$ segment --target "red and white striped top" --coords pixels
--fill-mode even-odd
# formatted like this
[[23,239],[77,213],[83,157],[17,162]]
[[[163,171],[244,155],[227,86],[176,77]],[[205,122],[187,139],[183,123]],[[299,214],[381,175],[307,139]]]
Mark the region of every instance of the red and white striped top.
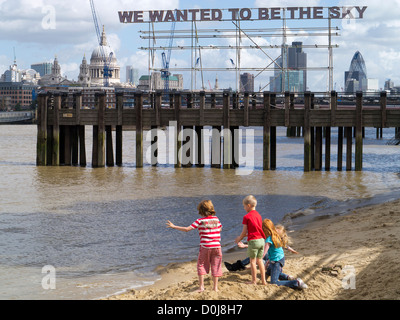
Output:
[[204,217],[198,219],[190,225],[194,229],[199,229],[200,242],[200,246],[206,248],[221,248],[220,240],[221,242],[221,237],[220,233],[222,228],[222,224],[221,224],[219,219],[215,216],[210,216]]

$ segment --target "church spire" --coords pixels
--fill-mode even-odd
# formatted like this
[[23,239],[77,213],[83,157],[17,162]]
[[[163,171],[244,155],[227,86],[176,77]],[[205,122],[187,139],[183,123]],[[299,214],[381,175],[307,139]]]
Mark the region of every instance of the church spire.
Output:
[[103,24],[103,29],[101,37],[100,45],[103,46],[107,46],[107,41],[105,31],[104,25]]

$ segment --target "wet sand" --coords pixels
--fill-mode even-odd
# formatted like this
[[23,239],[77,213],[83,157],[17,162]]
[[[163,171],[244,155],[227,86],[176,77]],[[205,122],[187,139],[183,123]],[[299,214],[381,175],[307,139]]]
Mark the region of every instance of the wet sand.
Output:
[[[257,286],[246,284],[251,278],[250,269],[237,272],[230,272],[224,267],[224,275],[219,279],[219,292],[212,291],[211,276],[206,277],[204,292],[198,293],[198,281],[196,271],[196,260],[186,263],[172,264],[158,269],[163,278],[151,286],[108,297],[109,300],[244,300],[345,300],[353,299],[362,300],[400,299],[400,285],[398,281],[400,270],[400,200],[380,204],[357,209],[344,216],[325,217],[311,223],[304,228],[288,233],[292,241],[292,247],[300,253],[296,254],[285,251],[286,264],[284,268],[285,273],[302,278],[309,288],[304,290],[297,290],[270,284]],[[233,252],[224,254],[223,261],[233,262],[246,257],[246,250],[236,248]]]

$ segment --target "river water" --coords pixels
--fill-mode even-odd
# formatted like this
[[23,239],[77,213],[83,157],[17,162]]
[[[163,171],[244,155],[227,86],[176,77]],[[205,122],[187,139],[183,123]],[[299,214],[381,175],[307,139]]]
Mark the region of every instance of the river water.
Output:
[[[0,130],[0,299],[94,299],[152,283],[160,277],[153,271],[159,265],[196,259],[199,241],[197,232],[182,233],[164,227],[167,219],[178,225],[188,226],[197,218],[196,206],[202,199],[212,199],[223,226],[222,243],[224,252],[233,250],[235,237],[240,234],[243,214],[242,199],[250,193],[258,199],[258,212],[276,222],[284,221],[290,228],[295,228],[320,215],[343,214],[356,207],[400,198],[400,147],[385,145],[394,134],[394,129],[385,129],[383,140],[376,140],[374,129],[365,129],[363,172],[346,171],[338,172],[336,168],[336,133],[333,129],[332,144],[331,171],[303,173],[303,138],[286,138],[284,128],[278,128],[277,149],[277,169],[273,171],[262,171],[262,130],[254,128],[254,143],[249,152],[255,161],[251,174],[240,175],[234,170],[215,169],[209,166],[175,169],[173,165],[164,164],[154,168],[146,163],[140,170],[135,167],[135,132],[124,130],[124,163],[122,167],[91,168],[91,127],[86,129],[88,167],[36,167],[36,125],[3,125]],[[150,145],[146,141],[144,151]]]

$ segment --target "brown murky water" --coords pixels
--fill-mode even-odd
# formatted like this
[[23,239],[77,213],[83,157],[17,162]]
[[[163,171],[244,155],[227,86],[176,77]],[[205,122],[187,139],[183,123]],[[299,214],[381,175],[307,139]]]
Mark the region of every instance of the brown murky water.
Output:
[[[165,228],[165,219],[181,225],[188,225],[197,218],[196,207],[200,199],[211,198],[223,226],[222,243],[225,251],[232,249],[234,239],[241,231],[242,208],[241,201],[245,195],[254,194],[259,200],[258,211],[278,223],[286,216],[285,222],[293,227],[303,222],[302,218],[325,214],[336,214],[370,202],[399,198],[400,148],[384,144],[394,133],[388,128],[383,140],[375,140],[375,130],[367,130],[364,145],[364,171],[337,172],[335,132],[332,138],[332,171],[303,173],[303,138],[285,138],[285,128],[278,128],[277,171],[262,171],[262,130],[254,128],[254,142],[246,140],[249,144],[248,159],[254,159],[250,174],[240,175],[234,170],[215,169],[207,165],[203,168],[175,168],[167,163],[154,168],[146,163],[142,169],[135,168],[135,132],[124,131],[124,163],[122,167],[91,168],[91,129],[86,128],[88,167],[36,167],[36,126],[20,126],[0,126],[0,299],[89,299],[104,296],[131,287],[135,287],[150,283],[158,277],[152,271],[157,265],[194,259],[198,244],[198,235],[194,233],[183,236]],[[42,285],[46,277],[44,266],[53,266],[56,272],[56,288],[45,290]],[[290,214],[302,217],[288,220]],[[144,146],[145,153],[149,145],[147,141]]]

